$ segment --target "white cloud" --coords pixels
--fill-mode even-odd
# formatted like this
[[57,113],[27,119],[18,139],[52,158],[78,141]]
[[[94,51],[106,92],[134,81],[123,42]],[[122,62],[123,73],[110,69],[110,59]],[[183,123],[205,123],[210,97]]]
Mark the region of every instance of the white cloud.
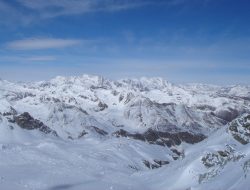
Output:
[[52,0],[48,1],[40,0],[19,0],[20,4],[27,8],[35,11],[39,13],[41,17],[45,18],[54,17],[62,15],[79,14],[83,14],[88,12],[107,11],[117,11],[124,10],[151,4],[155,4],[163,2],[164,1],[160,0],[156,2],[152,0],[70,0],[72,1],[66,0]]
[[[0,19],[0,24],[7,24],[7,25],[12,23],[25,25],[30,24],[39,19],[48,19],[60,16],[67,15],[78,15],[87,13],[92,12],[111,12],[132,9],[145,6],[159,5],[162,6],[162,5],[173,6],[182,4],[189,0],[48,0],[50,1],[42,0],[15,0],[18,4],[18,6],[13,6],[13,4],[7,1],[0,0],[0,18],[2,17],[5,19]],[[198,0],[191,0],[196,1]],[[202,0],[207,1],[209,0]]]
[[31,57],[27,57],[26,60],[29,61],[35,62],[46,61],[55,61],[56,59],[56,57],[54,56],[35,56]]
[[28,38],[30,39],[26,39],[14,41],[7,43],[6,46],[8,49],[19,50],[33,50],[46,49],[63,48],[80,44],[81,42],[81,40],[71,39],[65,39],[47,38]]
[[22,55],[17,55],[9,56],[11,55],[5,56],[1,56],[0,59],[0,64],[1,62],[6,63],[19,63],[23,64],[24,63],[43,62],[56,61],[58,57],[57,56],[49,55],[44,55],[34,56],[26,55],[20,54]]

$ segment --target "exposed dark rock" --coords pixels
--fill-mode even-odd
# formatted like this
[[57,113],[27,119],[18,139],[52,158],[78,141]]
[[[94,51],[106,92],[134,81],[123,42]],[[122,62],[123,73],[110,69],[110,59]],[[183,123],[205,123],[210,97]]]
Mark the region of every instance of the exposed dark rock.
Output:
[[36,122],[30,115],[28,112],[24,112],[24,113],[18,116],[14,117],[15,122],[22,128],[30,130],[34,129],[38,129],[40,128],[42,124],[40,122]]
[[40,102],[51,102],[56,103],[61,102],[60,99],[52,97],[51,97],[44,96],[40,97]]
[[160,137],[157,131],[155,131],[151,129],[150,129],[143,134],[143,135],[148,142],[151,143],[156,142]]
[[176,149],[171,149],[171,151],[177,155],[178,156],[180,156],[184,154],[180,152]]
[[10,107],[10,111],[6,112],[3,113],[3,116],[10,116],[17,115],[17,111],[12,107]]
[[89,134],[84,130],[79,134],[78,138],[80,138],[86,135],[87,134]]
[[60,101],[60,99],[52,97],[52,101],[55,103],[61,102]]
[[250,115],[248,114],[249,115],[245,115],[239,118],[238,118],[230,123],[228,129],[230,133],[231,133],[235,140],[236,140],[242,144],[245,145],[249,143],[250,141]]
[[15,122],[13,118],[13,116],[17,115],[17,111],[12,107],[9,108],[11,109],[7,112],[5,112],[4,111],[3,116],[5,116],[8,121],[8,122],[12,123],[16,123]]
[[1,115],[6,116],[10,116],[13,115],[9,112],[5,112]]
[[80,95],[78,96],[84,99],[90,99],[88,97],[83,95]]
[[146,165],[145,166],[151,169],[151,165],[152,165],[149,161],[145,160],[142,162]]
[[42,122],[38,120],[33,118],[28,112],[23,112],[25,113],[13,117],[14,121],[18,125],[22,128],[24,129],[31,130],[37,129],[46,134],[48,134],[50,133],[56,136],[58,136],[56,132],[55,131],[51,129]]
[[133,134],[126,131],[122,129],[111,134],[117,137],[127,137],[132,138],[138,140],[149,142],[151,144],[155,144],[163,146],[167,146],[170,147],[174,145],[180,145],[182,141],[190,144],[198,143],[206,138],[203,134],[192,134],[188,132],[182,132],[174,133],[162,132],[156,131],[152,129],[148,129],[147,131],[142,134],[137,133]]
[[112,135],[118,137],[129,137],[127,136],[131,134],[126,131],[122,129],[120,129],[120,130],[113,133]]
[[98,103],[99,111],[102,111],[108,108],[108,105],[102,102],[100,102]]
[[214,111],[217,109],[215,107],[208,105],[199,105],[195,107],[200,110],[207,110]]
[[123,125],[117,124],[116,121],[113,121],[111,122],[114,127],[121,128],[125,126]]
[[86,115],[89,115],[87,111],[82,109],[83,108],[77,108],[78,110]]
[[122,93],[119,97],[119,102],[120,102],[124,99],[124,95]]
[[13,92],[13,94],[5,96],[11,101],[17,101],[23,99],[27,97],[33,97],[37,96],[33,94],[28,92]]
[[130,102],[135,96],[134,94],[130,92],[131,93],[128,93],[124,102],[124,104],[126,104]]
[[215,166],[215,164],[222,164],[222,161],[218,160],[221,158],[219,154],[211,153],[206,154],[204,157],[203,156],[201,160],[205,167],[206,166],[208,168]]
[[224,157],[228,157],[230,153],[231,152],[225,151],[217,151],[220,156]]
[[11,118],[7,117],[8,122],[13,123],[15,123],[15,120]]
[[144,135],[137,133],[135,134],[133,134],[133,138],[138,140],[145,141],[147,140]]
[[207,170],[205,173],[199,174],[199,180],[198,178],[199,183],[202,183],[211,179],[220,174],[221,171],[227,163],[232,162],[236,162],[241,159],[245,157],[245,155],[241,153],[236,151],[232,146],[228,145],[225,146],[227,147],[223,150],[221,150],[213,152],[209,152],[204,155],[201,160],[203,164],[207,169]]
[[120,93],[118,91],[114,90],[111,92],[114,96],[116,96]]
[[128,167],[136,171],[137,171],[141,170],[137,167],[133,165],[128,165]]
[[110,87],[111,86],[95,86],[94,85],[90,86],[90,88],[91,90],[100,89],[108,90]]
[[178,137],[183,141],[190,144],[194,144],[199,142],[205,139],[206,137],[204,135],[200,134],[192,134],[188,132],[180,132],[176,134],[180,136]]
[[154,162],[161,166],[164,165],[169,164],[169,161],[155,160],[154,161]]
[[180,157],[178,156],[172,156],[173,159],[176,160]]
[[242,144],[245,145],[249,143],[250,142],[246,140],[240,136],[236,134],[232,134],[235,140],[236,140]]
[[88,126],[87,128],[91,130],[93,130],[97,133],[103,136],[104,136],[108,135],[108,131],[107,133],[106,131],[94,126]]
[[151,169],[155,169],[161,167],[161,166],[156,163],[152,163],[146,160],[143,161],[143,162],[147,168]]
[[235,149],[228,145],[227,145],[225,150],[221,150],[214,152],[210,152],[203,156],[201,160],[204,165],[208,168],[210,168],[216,166],[224,166],[227,162],[232,161],[236,161],[244,157],[245,156],[241,154],[236,152]]
[[156,160],[156,158],[153,163],[150,162],[146,160],[143,160],[144,165],[148,168],[151,169],[155,169],[163,166],[164,165],[170,164],[169,163],[169,161]]

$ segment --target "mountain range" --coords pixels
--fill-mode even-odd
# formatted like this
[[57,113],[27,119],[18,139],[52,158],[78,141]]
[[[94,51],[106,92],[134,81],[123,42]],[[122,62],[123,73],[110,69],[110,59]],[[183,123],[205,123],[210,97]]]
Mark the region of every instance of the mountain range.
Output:
[[144,189],[155,190],[232,189],[248,189],[250,182],[250,86],[242,85],[221,86],[202,84],[173,84],[161,78],[150,78],[111,80],[100,76],[86,75],[75,77],[57,77],[48,81],[24,83],[0,80],[0,187],[7,190],[24,189],[52,190],[67,189]]

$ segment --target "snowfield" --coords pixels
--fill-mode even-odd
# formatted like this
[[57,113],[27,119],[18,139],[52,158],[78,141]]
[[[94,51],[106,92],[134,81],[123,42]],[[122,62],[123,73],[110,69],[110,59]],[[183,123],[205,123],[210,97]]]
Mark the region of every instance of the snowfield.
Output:
[[222,86],[197,84],[179,85],[170,83],[161,78],[126,79],[114,81],[98,76],[84,75],[79,77],[57,77],[49,81],[29,83],[16,83],[0,80],[0,189],[7,190],[80,190],[84,189],[93,190],[105,189],[110,190],[144,189],[149,190],[196,190],[201,189],[218,190],[231,189],[229,190],[249,189],[250,185],[250,86]]

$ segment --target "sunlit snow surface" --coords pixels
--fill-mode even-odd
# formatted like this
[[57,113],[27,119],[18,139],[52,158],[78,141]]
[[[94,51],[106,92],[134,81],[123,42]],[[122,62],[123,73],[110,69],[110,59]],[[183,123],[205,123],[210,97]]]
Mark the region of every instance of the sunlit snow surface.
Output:
[[[6,117],[0,114],[0,189],[7,190],[31,189],[46,190],[119,189],[171,190],[200,189],[248,189],[250,185],[250,144],[244,145],[235,140],[228,130],[228,126],[221,124],[219,120],[209,115],[211,110],[201,110],[197,111],[196,106],[207,105],[215,107],[214,114],[229,107],[244,112],[249,111],[249,87],[245,86],[222,87],[207,85],[174,85],[159,78],[149,79],[144,78],[140,79],[114,81],[106,80],[100,77],[83,75],[85,76],[68,78],[58,77],[48,82],[43,82],[28,84],[16,84],[5,81],[0,81],[0,113],[8,112],[12,106],[19,113],[28,112],[35,118],[40,120],[57,132],[59,137],[48,134],[44,134],[37,130],[28,130],[22,129],[15,124],[10,123]],[[173,123],[180,126],[180,130],[193,131],[197,130],[209,136],[203,141],[193,145],[183,143],[176,148],[184,151],[184,156],[177,160],[173,160],[169,147],[150,144],[145,142],[127,138],[115,138],[111,134],[120,128],[116,125],[123,125],[123,129],[132,132],[143,132],[149,127],[153,128],[158,125],[162,118],[166,117]],[[215,165],[209,168],[203,164],[202,159],[206,154],[232,150],[227,160],[220,156],[221,162],[214,161]],[[79,133],[89,125],[94,125],[108,132],[105,137],[91,132],[87,135],[78,139]],[[168,165],[152,170],[143,165],[143,160],[153,161],[154,159],[171,161]],[[163,103],[175,103],[173,118],[150,102]],[[201,128],[186,129],[183,123],[192,122],[191,117],[200,123]],[[107,109],[100,111],[98,105],[100,101],[108,105]],[[140,112],[142,116],[146,116],[141,123],[136,116]],[[119,100],[120,95],[131,98]],[[213,120],[211,123],[207,123],[206,118]],[[157,128],[164,131],[170,129]],[[68,140],[68,135],[73,138]],[[87,111],[87,115],[82,110]]]
[[[3,129],[7,127],[1,125],[1,136],[0,153],[0,185],[1,189],[42,189],[46,190],[69,189],[157,189],[186,189],[191,186],[194,189],[247,189],[250,184],[250,171],[244,171],[243,165],[246,161],[250,160],[250,145],[241,145],[236,141],[226,132],[224,128],[216,132],[207,139],[202,142],[195,145],[189,146],[185,149],[185,156],[183,159],[171,162],[170,164],[161,168],[153,170],[149,170],[143,166],[141,160],[146,159],[151,160],[152,158],[165,159],[168,157],[168,149],[160,146],[146,144],[142,142],[125,139],[116,139],[96,140],[92,138],[77,141],[63,140],[57,139],[56,137],[44,136],[36,132],[29,132],[16,129],[15,130]],[[224,149],[227,143],[231,145],[240,153],[245,157],[236,162],[230,162],[223,168],[219,169],[218,175],[199,184],[199,175],[208,171],[201,162],[201,158],[206,152]]]

